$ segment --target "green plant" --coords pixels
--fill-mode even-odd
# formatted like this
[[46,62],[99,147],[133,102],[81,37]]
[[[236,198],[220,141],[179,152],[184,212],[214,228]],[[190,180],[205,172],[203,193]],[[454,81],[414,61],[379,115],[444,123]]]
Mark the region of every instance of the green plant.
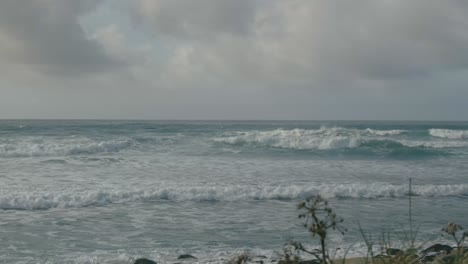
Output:
[[288,241],[283,248],[283,259],[279,261],[279,264],[295,264],[299,263],[300,259],[299,254],[300,248],[303,248],[301,244],[293,241]]
[[236,256],[235,256],[228,261],[227,264],[247,264],[250,259],[249,255],[245,252],[240,254]]
[[[449,235],[453,238],[457,245],[457,248],[461,248],[460,247],[468,235],[468,232],[461,232],[463,229],[461,226],[451,221],[451,222],[448,223],[447,227],[443,228],[442,231]],[[460,236],[459,232],[460,233],[462,234]]]
[[459,225],[451,221],[450,221],[447,226],[441,230],[444,232],[451,237],[452,237],[455,242],[457,246],[457,250],[455,256],[455,263],[464,263],[463,260],[465,258],[464,253],[464,249],[463,251],[462,245],[464,242],[466,237],[468,236],[468,232],[462,232],[463,228]]
[[[409,185],[409,210],[408,215],[409,229],[403,227],[399,229],[392,228],[390,232],[384,232],[379,240],[375,241],[370,233],[366,233],[360,224],[358,223],[359,230],[367,247],[367,255],[362,258],[346,259],[347,251],[342,261],[343,264],[346,262],[356,264],[413,264],[422,263],[445,264],[468,264],[468,252],[467,248],[463,248],[463,244],[468,236],[468,232],[463,232],[463,228],[459,225],[453,222],[449,222],[446,228],[442,229],[447,235],[454,239],[457,246],[456,251],[452,251],[452,247],[445,245],[436,244],[422,250],[422,247],[427,243],[415,243],[419,229],[413,227],[412,206],[412,183],[410,178]],[[319,248],[311,249],[307,249],[300,243],[292,241],[287,243],[283,250],[283,259],[278,262],[278,264],[297,264],[301,263],[330,264],[335,263],[333,254],[330,258],[327,246],[327,237],[330,231],[337,230],[343,235],[347,230],[339,225],[344,221],[331,208],[326,200],[320,196],[316,196],[307,199],[298,204],[299,218],[304,220],[304,226],[312,237],[318,237],[320,244]],[[314,260],[302,261],[300,257],[302,253],[306,253],[315,257]],[[395,235],[401,248],[393,248],[392,243],[395,239]],[[380,252],[376,253],[374,250],[375,246],[380,246]],[[440,247],[446,247],[451,250],[441,250]]]
[[320,262],[324,264],[332,262],[327,252],[326,241],[327,235],[329,230],[336,230],[343,234],[347,231],[338,225],[344,221],[344,220],[336,215],[336,214],[328,204],[328,201],[319,196],[309,198],[299,204],[298,208],[301,212],[298,216],[299,218],[304,219],[304,226],[313,237],[317,236],[320,241],[320,253],[309,251],[300,245],[297,249],[315,256]]

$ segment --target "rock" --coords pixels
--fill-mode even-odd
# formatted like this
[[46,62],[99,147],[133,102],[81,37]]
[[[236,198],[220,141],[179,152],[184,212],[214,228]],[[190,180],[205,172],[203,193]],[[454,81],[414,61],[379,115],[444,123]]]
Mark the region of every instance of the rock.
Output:
[[320,264],[320,261],[318,260],[303,260],[305,261],[300,261],[297,263],[302,264]]
[[393,248],[387,248],[386,251],[387,254],[391,256],[393,256],[400,255],[404,253],[401,249]]
[[235,264],[248,263],[251,259],[246,253],[242,253],[242,254],[235,256],[228,261],[227,263],[230,264]]
[[431,253],[441,254],[442,253],[448,254],[453,251],[453,247],[447,245],[439,244],[435,244],[427,248],[420,253],[423,255],[428,255]]
[[157,264],[156,262],[145,258],[139,258],[141,259],[137,259],[134,263],[135,264]]
[[[292,263],[303,264],[320,264],[320,261],[316,259],[312,260],[300,260],[296,262],[292,261],[294,262],[287,262],[283,260],[281,260],[277,263],[280,264]],[[273,259],[271,262],[275,262]]]
[[180,255],[177,259],[197,259],[197,258],[189,254],[184,254]]
[[421,263],[422,262],[425,263],[429,262],[433,262],[435,260],[436,256],[437,255],[427,255],[420,258]]

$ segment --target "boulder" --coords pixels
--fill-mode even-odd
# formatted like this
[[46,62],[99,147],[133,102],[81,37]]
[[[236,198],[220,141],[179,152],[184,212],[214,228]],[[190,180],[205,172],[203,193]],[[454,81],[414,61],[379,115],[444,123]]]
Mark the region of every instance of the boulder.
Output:
[[180,255],[177,259],[197,259],[197,258],[189,254],[184,254]]
[[427,248],[420,253],[423,255],[428,255],[432,253],[440,254],[443,253],[448,254],[453,251],[453,247],[447,245],[439,244],[435,244]]
[[137,259],[134,263],[135,264],[157,264],[156,262],[145,258],[139,258],[141,259]]
[[320,261],[315,259],[316,260],[306,260],[300,261],[297,263],[302,264],[320,264]]
[[387,254],[391,256],[402,255],[404,253],[401,249],[393,248],[387,248],[386,251]]
[[434,261],[436,257],[436,255],[428,255],[421,257],[420,260],[422,263],[428,263],[428,262],[430,263]]

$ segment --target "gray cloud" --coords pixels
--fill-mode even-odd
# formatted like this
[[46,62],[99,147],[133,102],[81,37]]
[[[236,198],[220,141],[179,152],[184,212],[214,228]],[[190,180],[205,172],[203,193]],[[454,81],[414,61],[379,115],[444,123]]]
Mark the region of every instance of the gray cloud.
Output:
[[242,35],[247,34],[251,31],[255,13],[255,1],[246,0],[228,1],[209,0],[187,1],[147,0],[141,0],[135,7],[133,15],[133,19],[140,23],[146,23],[159,34],[164,34],[177,37],[199,38],[201,37],[208,38],[213,35],[220,34],[229,34]]
[[[174,0],[142,0],[129,2],[124,0],[39,0],[21,1],[8,0],[0,2],[0,87],[0,117],[107,118],[134,118],[293,119],[468,119],[468,88],[468,3],[461,1],[413,0],[376,1],[266,0],[202,0],[196,1]],[[21,110],[16,106],[27,101]],[[58,78],[62,76],[81,78]]]
[[[460,1],[443,2],[434,0],[403,1],[314,1],[304,0],[257,2],[250,1],[213,1],[192,2],[180,1],[144,1],[140,2],[140,21],[144,21],[157,34],[163,34],[184,38],[179,40],[180,49],[175,51],[176,56],[182,54],[189,59],[185,73],[201,64],[210,73],[226,76],[226,72],[237,75],[233,79],[252,80],[269,84],[273,82],[290,83],[313,83],[321,79],[327,81],[341,79],[347,82],[353,79],[376,79],[413,78],[435,72],[466,68],[468,64],[468,36],[465,29],[468,24],[468,4]],[[205,35],[214,34],[217,38],[199,38],[190,36]],[[225,32],[231,33],[248,32],[250,34],[238,34],[224,35]],[[178,71],[183,66],[177,65]]]
[[88,38],[79,23],[80,16],[95,9],[100,1],[89,0],[79,1],[44,0],[31,0],[23,1],[8,0],[0,2],[0,49],[0,56],[5,57],[8,64],[19,64],[38,71],[56,75],[78,75],[103,71],[119,66],[122,62],[108,55],[99,43]]

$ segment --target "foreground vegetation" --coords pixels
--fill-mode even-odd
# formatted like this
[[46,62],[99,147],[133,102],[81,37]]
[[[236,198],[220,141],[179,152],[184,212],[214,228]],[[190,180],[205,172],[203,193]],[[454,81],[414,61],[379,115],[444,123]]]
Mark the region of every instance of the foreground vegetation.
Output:
[[[305,219],[304,226],[311,235],[319,239],[319,248],[307,249],[300,243],[296,242],[290,242],[285,245],[283,259],[278,262],[280,264],[384,264],[411,264],[422,263],[445,264],[468,264],[468,248],[462,246],[468,236],[468,232],[464,232],[462,227],[453,222],[449,222],[447,226],[441,230],[443,234],[453,239],[456,246],[452,247],[448,245],[436,244],[430,246],[424,249],[420,246],[415,246],[416,232],[413,232],[411,223],[406,239],[408,245],[404,248],[394,248],[390,247],[391,243],[389,236],[382,236],[378,244],[374,243],[369,235],[365,233],[361,226],[358,228],[367,247],[367,255],[359,258],[346,258],[346,254],[342,259],[335,259],[330,257],[329,250],[326,243],[328,232],[337,231],[343,234],[348,231],[340,226],[344,219],[337,216],[329,206],[327,201],[318,196],[304,200],[297,206],[300,211],[299,218]],[[312,256],[313,259],[307,260],[302,260],[301,256]],[[378,250],[374,250],[377,246]]]
[[[422,244],[417,247],[415,243],[417,234],[413,229],[411,199],[411,179],[409,185],[409,229],[405,233],[404,239],[406,243],[403,248],[392,248],[390,234],[382,235],[376,243],[372,238],[371,234],[366,233],[360,225],[358,225],[359,230],[367,249],[366,256],[347,258],[347,249],[341,258],[335,258],[336,251],[331,253],[327,243],[327,238],[330,232],[338,232],[343,236],[348,230],[341,226],[345,219],[338,216],[329,205],[328,201],[320,196],[311,197],[298,204],[299,216],[304,226],[313,239],[317,239],[318,246],[311,249],[305,247],[302,243],[295,241],[290,241],[285,244],[281,259],[271,261],[272,263],[285,264],[416,264],[420,263],[441,264],[468,264],[468,247],[464,247],[465,240],[468,236],[468,232],[464,232],[462,226],[450,221],[445,228],[441,229],[441,233],[454,241],[455,246],[435,244],[424,248]],[[226,264],[243,264],[252,263],[267,264],[264,260],[256,258],[244,253],[229,260]],[[144,259],[139,259],[133,264],[155,264],[156,262]],[[190,255],[182,255],[179,259],[184,256],[194,257]]]

